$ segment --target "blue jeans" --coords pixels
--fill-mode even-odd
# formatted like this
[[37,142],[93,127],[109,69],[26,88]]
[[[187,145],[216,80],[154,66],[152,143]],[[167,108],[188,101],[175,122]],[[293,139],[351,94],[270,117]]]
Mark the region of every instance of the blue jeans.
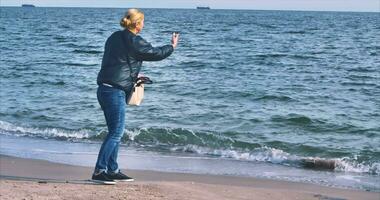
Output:
[[123,137],[125,125],[125,112],[126,106],[125,99],[126,93],[122,90],[111,87],[100,85],[97,91],[97,98],[100,105],[104,113],[108,129],[108,133],[101,146],[95,168],[95,174],[103,171],[110,172],[118,172],[119,170],[117,161],[119,146],[122,137]]

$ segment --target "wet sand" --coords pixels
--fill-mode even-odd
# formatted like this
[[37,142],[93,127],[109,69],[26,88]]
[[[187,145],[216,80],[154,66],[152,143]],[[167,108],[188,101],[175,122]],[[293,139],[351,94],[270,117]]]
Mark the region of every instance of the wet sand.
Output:
[[338,200],[347,199],[370,200],[380,200],[380,193],[318,186],[313,184],[251,178],[228,176],[202,175],[135,170],[122,170],[137,180],[135,182],[127,183],[119,183],[113,186],[97,185],[87,181],[90,177],[92,172],[92,168],[68,165],[33,159],[25,159],[0,155],[0,199],[4,200],[9,199],[86,199],[135,199],[141,200],[172,199],[185,200],[238,199],[273,200],[277,199],[290,200],[298,199],[303,200]]

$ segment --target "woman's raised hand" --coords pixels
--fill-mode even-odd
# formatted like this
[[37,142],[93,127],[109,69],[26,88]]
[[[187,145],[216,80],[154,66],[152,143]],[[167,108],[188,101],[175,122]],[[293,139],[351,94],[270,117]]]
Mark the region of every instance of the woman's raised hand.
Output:
[[172,40],[171,41],[173,48],[176,48],[178,43],[179,37],[179,33],[174,32],[172,36]]

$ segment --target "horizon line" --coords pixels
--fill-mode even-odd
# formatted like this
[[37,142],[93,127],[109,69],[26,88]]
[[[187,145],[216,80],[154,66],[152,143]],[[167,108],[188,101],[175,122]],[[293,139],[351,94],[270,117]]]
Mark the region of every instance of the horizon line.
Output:
[[[301,10],[291,9],[257,9],[247,8],[249,9],[241,8],[214,8],[210,7],[210,10],[234,10],[255,11],[284,11],[305,12],[347,12],[368,13],[380,13],[380,10],[374,11],[364,11],[344,10],[310,10],[304,9],[306,10],[299,9]],[[182,9],[197,10],[197,6],[193,8],[183,8],[179,7],[175,8],[168,8],[160,7],[156,8],[148,7],[107,7],[87,6],[40,6],[33,4],[32,5],[36,6],[33,8],[103,8],[108,9],[106,8],[113,9],[126,9],[130,8],[149,9]],[[22,4],[18,6],[16,5],[0,5],[0,7],[9,7],[22,8]]]

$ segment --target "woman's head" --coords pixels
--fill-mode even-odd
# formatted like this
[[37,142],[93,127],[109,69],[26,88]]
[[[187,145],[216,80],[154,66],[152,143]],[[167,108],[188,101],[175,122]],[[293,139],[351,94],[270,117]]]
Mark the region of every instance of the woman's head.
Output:
[[141,11],[137,9],[129,9],[125,14],[125,16],[121,19],[120,24],[123,27],[135,33],[139,33],[142,29],[144,26],[144,13]]

